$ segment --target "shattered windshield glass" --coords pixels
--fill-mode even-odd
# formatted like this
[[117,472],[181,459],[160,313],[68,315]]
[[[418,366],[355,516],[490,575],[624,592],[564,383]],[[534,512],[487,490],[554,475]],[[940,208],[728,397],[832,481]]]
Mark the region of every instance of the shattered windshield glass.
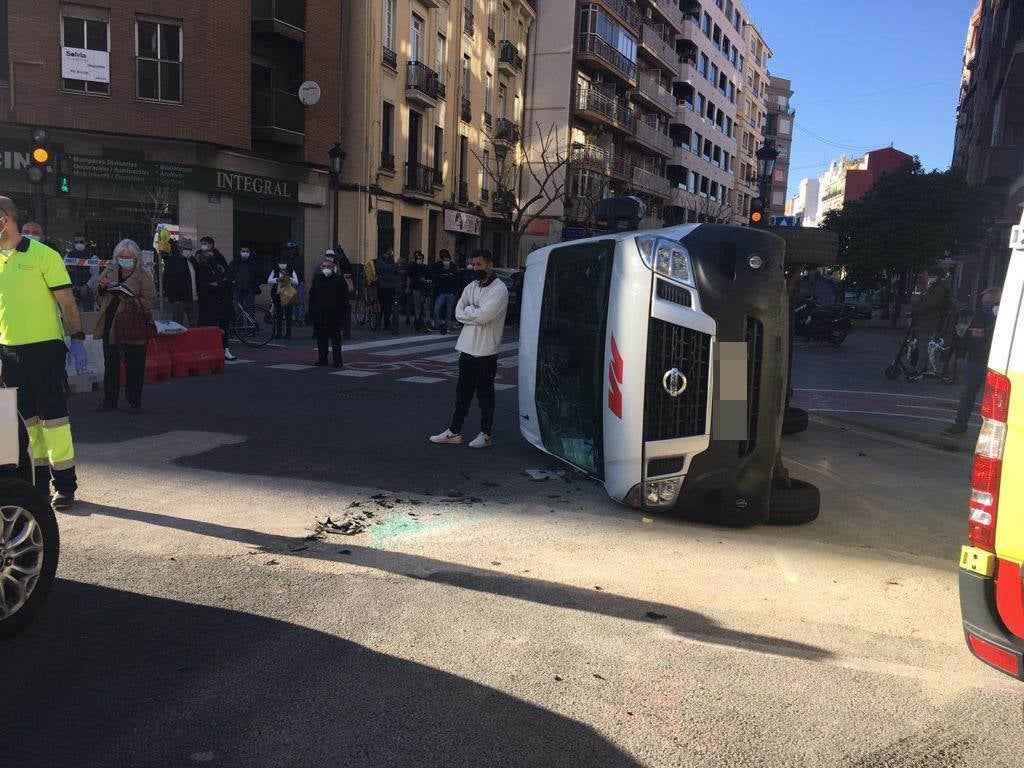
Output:
[[602,475],[602,435],[604,388],[604,360],[607,311],[615,243],[611,240],[556,249],[549,256],[541,311],[537,361],[536,405],[542,442],[549,452],[598,477]]

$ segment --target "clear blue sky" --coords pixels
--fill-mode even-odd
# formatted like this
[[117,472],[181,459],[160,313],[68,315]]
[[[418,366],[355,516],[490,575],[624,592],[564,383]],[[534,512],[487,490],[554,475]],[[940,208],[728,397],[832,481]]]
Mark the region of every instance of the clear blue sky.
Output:
[[[968,22],[976,0],[863,0],[854,4],[827,0],[746,0],[746,7],[774,53],[769,65],[772,73],[792,80],[795,93],[792,103],[797,112],[788,193],[794,194],[801,178],[819,175],[832,158],[860,156],[864,150],[890,145],[919,157],[926,169],[950,167],[960,75]],[[849,148],[823,143],[805,130],[831,142]]]

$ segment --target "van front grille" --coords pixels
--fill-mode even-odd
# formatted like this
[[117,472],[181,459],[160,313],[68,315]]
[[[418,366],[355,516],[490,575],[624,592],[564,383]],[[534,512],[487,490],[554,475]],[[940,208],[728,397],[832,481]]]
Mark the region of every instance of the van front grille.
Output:
[[745,456],[753,451],[756,443],[761,389],[761,372],[763,355],[764,335],[764,327],[762,322],[755,318],[747,316],[746,320],[745,335],[747,358],[747,391],[748,423],[747,440],[740,443],[739,448],[739,457]]
[[[649,323],[644,411],[644,441],[654,441],[706,434],[708,393],[710,373],[710,335],[651,317]],[[686,390],[673,398],[666,390],[663,384],[666,373],[675,367],[687,378]]]

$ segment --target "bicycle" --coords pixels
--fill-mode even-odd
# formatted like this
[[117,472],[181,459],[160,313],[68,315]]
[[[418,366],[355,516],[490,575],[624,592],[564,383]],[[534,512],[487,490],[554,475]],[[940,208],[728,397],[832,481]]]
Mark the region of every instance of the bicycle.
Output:
[[371,286],[363,285],[355,305],[355,320],[360,327],[368,322],[371,330],[375,331],[379,327],[382,314],[381,306],[376,294],[376,290],[372,290],[374,295],[370,296]]
[[262,347],[269,343],[274,335],[274,317],[267,309],[258,306],[246,307],[237,301],[233,301],[234,315],[229,330],[234,336],[247,346],[254,347]]

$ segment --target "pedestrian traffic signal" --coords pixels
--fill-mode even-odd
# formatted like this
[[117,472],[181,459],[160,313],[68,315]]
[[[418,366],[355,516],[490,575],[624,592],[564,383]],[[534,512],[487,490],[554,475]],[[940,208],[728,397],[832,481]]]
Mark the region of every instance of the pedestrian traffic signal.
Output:
[[31,162],[26,169],[26,174],[30,183],[35,184],[41,183],[44,177],[46,167],[50,160],[50,152],[48,147],[49,137],[48,131],[43,128],[37,128],[32,131],[31,137],[32,141],[30,154]]
[[751,199],[749,222],[751,226],[765,226],[765,211],[764,200],[759,197]]
[[58,176],[57,190],[59,194],[71,194],[71,185],[69,176],[65,175]]

